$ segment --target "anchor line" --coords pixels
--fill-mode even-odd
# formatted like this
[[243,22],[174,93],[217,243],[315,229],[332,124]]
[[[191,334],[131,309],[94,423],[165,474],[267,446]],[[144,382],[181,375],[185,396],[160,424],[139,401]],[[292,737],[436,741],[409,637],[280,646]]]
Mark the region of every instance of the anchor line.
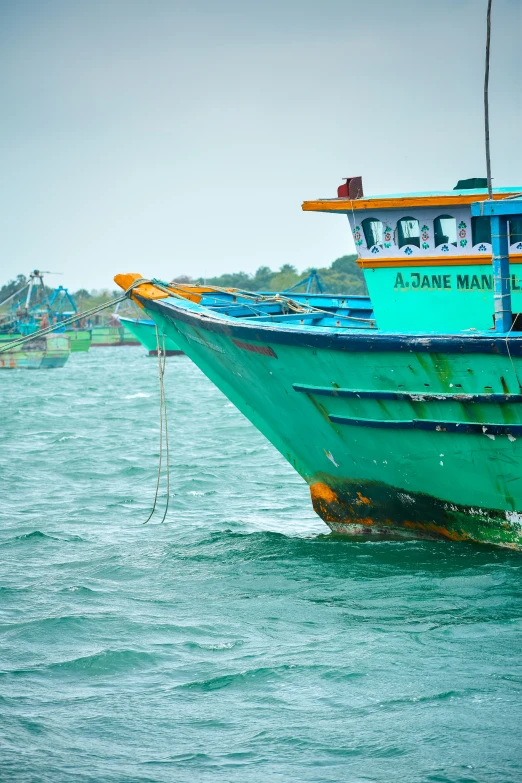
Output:
[[165,430],[166,462],[166,471],[167,489],[166,506],[162,520],[162,524],[164,522],[168,512],[170,497],[170,459],[169,450],[168,423],[166,399],[164,384],[164,378],[166,361],[165,336],[163,332],[162,338],[163,340],[163,361],[161,377],[161,390],[163,398],[163,415]]
[[169,453],[168,426],[166,400],[164,385],[164,378],[166,362],[165,337],[163,334],[163,346],[161,347],[158,327],[156,324],[156,335],[158,362],[158,370],[160,393],[160,427],[159,450],[158,472],[153,507],[148,517],[143,524],[147,524],[154,515],[157,505],[162,472],[163,460],[163,440],[165,440],[166,481],[167,485],[166,504],[161,523],[164,522],[168,512],[170,497],[170,476]]

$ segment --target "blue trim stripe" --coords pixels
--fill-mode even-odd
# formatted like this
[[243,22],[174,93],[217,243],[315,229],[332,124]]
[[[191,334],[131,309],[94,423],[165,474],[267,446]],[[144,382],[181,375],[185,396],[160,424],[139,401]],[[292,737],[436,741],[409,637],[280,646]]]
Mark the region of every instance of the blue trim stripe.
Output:
[[478,333],[456,334],[416,334],[372,332],[359,329],[336,329],[325,327],[297,327],[258,323],[250,325],[246,320],[238,320],[236,324],[232,318],[222,318],[208,309],[204,310],[197,305],[192,309],[172,299],[151,300],[135,295],[147,310],[156,310],[172,323],[181,322],[213,333],[248,341],[348,352],[373,353],[389,352],[408,353],[494,354],[515,357],[522,357],[522,335],[511,336],[494,333],[487,335]]
[[329,419],[334,423],[351,426],[385,429],[393,429],[410,430],[414,429],[449,433],[464,434],[505,435],[522,435],[522,424],[490,424],[463,422],[450,422],[414,419],[410,420],[383,420],[352,418],[330,414]]
[[522,403],[522,394],[490,394],[480,393],[476,394],[452,393],[403,392],[383,390],[354,390],[326,387],[316,387],[304,384],[293,384],[293,389],[298,392],[322,396],[328,396],[355,399],[395,400],[399,401],[428,402],[434,401],[441,402],[484,403]]

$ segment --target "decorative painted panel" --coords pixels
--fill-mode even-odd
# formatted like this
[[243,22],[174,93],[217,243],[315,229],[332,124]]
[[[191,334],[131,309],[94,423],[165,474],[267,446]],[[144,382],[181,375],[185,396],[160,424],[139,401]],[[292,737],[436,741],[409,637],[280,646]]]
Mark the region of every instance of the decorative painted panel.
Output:
[[[472,246],[471,217],[469,206],[460,206],[449,209],[445,207],[414,209],[409,207],[404,215],[400,210],[364,210],[355,215],[348,213],[348,218],[357,251],[361,259],[400,258],[410,259],[444,255],[449,257],[462,255],[477,254],[492,255],[491,243],[480,242]],[[420,248],[414,244],[407,244],[399,248],[397,244],[397,222],[408,215],[419,221],[420,231]],[[457,231],[456,246],[450,241],[435,246],[434,220],[438,217],[455,217]],[[374,218],[382,222],[383,232],[383,242],[370,248],[367,247],[361,225],[365,218]],[[522,252],[522,242],[518,241],[510,246],[510,252],[518,253]]]

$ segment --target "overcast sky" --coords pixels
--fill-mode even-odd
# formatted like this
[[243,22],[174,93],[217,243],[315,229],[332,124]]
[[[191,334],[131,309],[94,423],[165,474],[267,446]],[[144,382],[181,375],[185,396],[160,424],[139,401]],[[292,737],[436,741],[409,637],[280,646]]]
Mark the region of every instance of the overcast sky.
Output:
[[[3,186],[0,197],[0,282],[36,267],[64,273],[57,281],[74,289],[112,286],[113,274],[127,270],[166,279],[179,274],[208,275],[291,263],[300,268],[325,265],[354,248],[343,216],[304,214],[299,206],[304,199],[335,196],[342,177],[362,174],[365,194],[453,188],[459,178],[485,175],[482,97],[486,0],[186,0],[0,0],[0,162]],[[522,123],[522,0],[493,0],[491,91],[493,173],[496,185],[522,185],[520,142]]]

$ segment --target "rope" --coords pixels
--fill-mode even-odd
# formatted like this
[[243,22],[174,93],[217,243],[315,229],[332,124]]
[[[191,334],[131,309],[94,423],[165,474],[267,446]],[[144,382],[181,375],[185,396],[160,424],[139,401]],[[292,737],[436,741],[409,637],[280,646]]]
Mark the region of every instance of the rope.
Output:
[[163,397],[163,417],[165,425],[166,464],[167,476],[166,474],[167,484],[167,492],[166,505],[163,517],[161,521],[163,523],[164,522],[168,512],[170,497],[170,476],[169,453],[168,424],[167,414],[166,397],[164,387],[164,378],[166,362],[165,336],[163,333],[163,361],[160,384],[161,386],[161,393]]
[[[300,308],[295,311],[304,314],[312,314],[315,312],[327,315],[333,318],[349,320],[373,324],[375,323],[375,319],[358,318],[354,316],[339,314],[341,313],[335,313],[328,310],[322,309],[312,305],[307,311]],[[296,303],[289,299],[286,302],[290,308]]]
[[16,291],[5,299],[5,300],[0,303],[0,308],[23,291],[29,286],[30,282],[29,280],[17,291]]
[[154,501],[152,509],[148,517],[143,524],[147,524],[154,514],[157,506],[162,470],[163,458],[163,431],[165,427],[166,464],[167,474],[166,473],[167,489],[166,505],[161,523],[165,521],[169,506],[170,494],[170,478],[169,455],[168,426],[167,416],[166,399],[164,388],[164,377],[166,361],[165,338],[163,334],[163,351],[160,346],[160,342],[158,326],[155,325],[156,333],[158,364],[158,371],[160,391],[160,430],[159,453],[158,471]]

